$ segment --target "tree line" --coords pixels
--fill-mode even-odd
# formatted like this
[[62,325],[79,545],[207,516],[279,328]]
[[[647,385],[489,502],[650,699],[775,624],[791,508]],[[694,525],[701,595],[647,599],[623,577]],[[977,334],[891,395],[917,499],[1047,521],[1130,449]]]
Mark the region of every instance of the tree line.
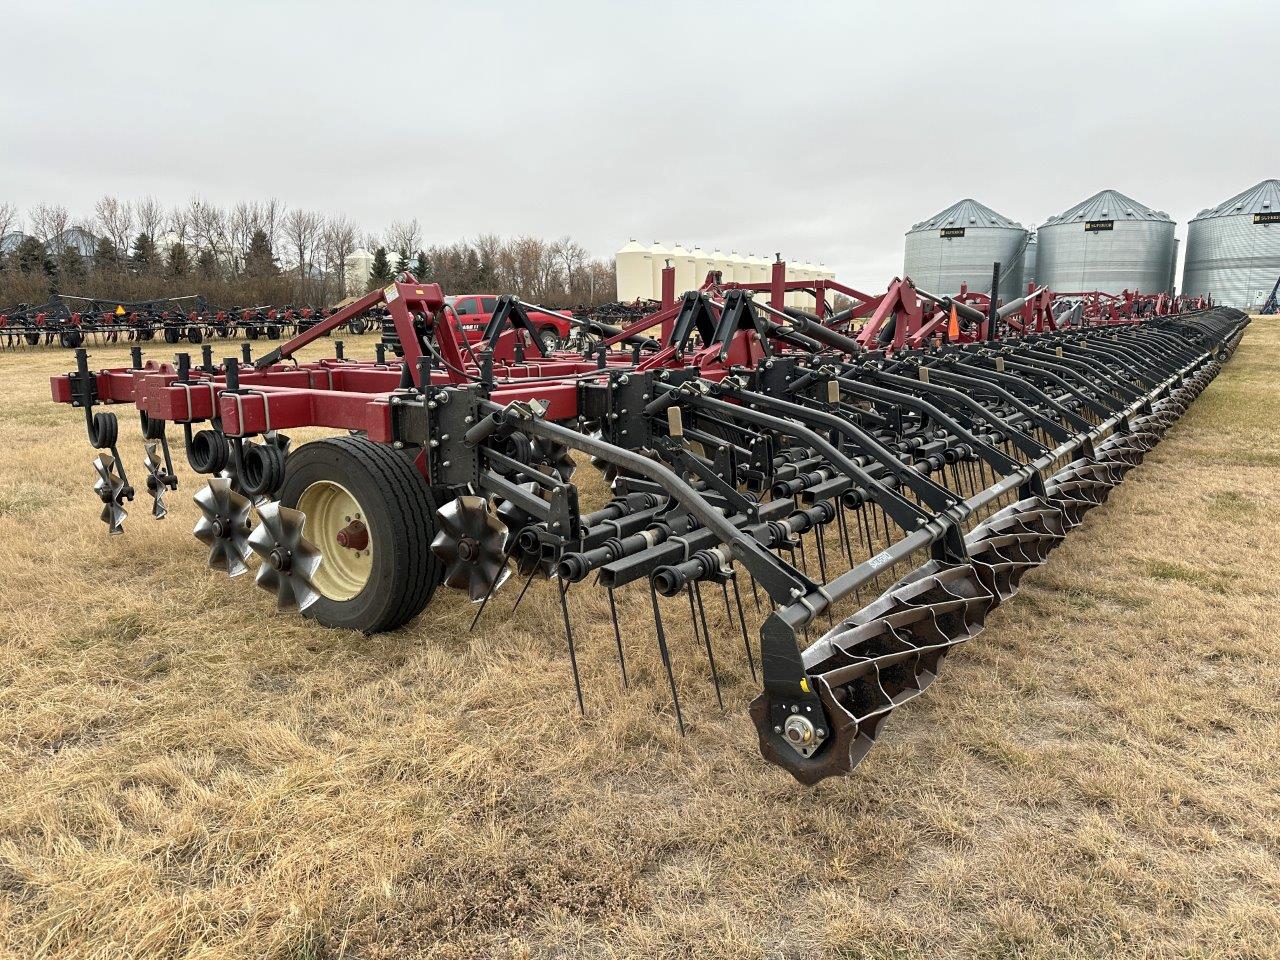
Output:
[[[200,199],[168,208],[152,197],[124,201],[110,195],[102,197],[87,216],[73,216],[64,205],[37,204],[22,212],[13,203],[0,203],[0,310],[20,303],[41,304],[57,293],[133,301],[198,294],[218,306],[280,304],[328,306],[386,283],[407,269],[423,282],[440,282],[446,293],[511,292],[550,306],[595,305],[615,299],[614,261],[595,259],[571,237],[548,241],[533,237],[505,238],[492,233],[444,244],[425,244],[417,219],[393,221],[382,233],[364,232],[350,218],[291,208],[276,200],[238,203],[226,208]],[[361,249],[373,254],[367,268],[353,256]]]

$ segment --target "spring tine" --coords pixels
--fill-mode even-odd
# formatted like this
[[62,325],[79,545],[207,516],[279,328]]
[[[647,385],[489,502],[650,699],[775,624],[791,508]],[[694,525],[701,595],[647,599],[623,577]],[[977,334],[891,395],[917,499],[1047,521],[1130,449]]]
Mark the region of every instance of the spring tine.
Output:
[[559,590],[560,601],[566,633],[566,637],[572,668],[576,693],[581,713],[585,716],[585,707],[578,665],[576,655],[576,650],[572,632],[567,602],[567,594],[569,585],[567,581],[562,581]]
[[608,587],[607,594],[621,673],[624,689],[629,687],[623,644],[621,636],[613,587]]
[[510,614],[514,614],[518,608],[528,590],[537,571],[536,566],[528,576],[521,590],[514,603]]
[[691,585],[691,594],[696,597],[698,615],[701,621],[703,638],[705,643],[709,666],[718,704],[723,711],[724,707],[716,664],[707,623],[702,595],[698,581],[694,581]]
[[657,593],[650,583],[651,601],[655,619],[657,641],[662,661],[668,677],[678,727],[681,737],[685,736],[685,726],[683,720],[668,646],[662,620]]
[[755,605],[757,613],[761,613],[762,611],[758,588],[754,575],[748,571],[748,575],[750,579]]
[[845,513],[846,509],[843,503],[838,498],[836,503],[838,526],[844,551],[851,570],[855,566],[852,552],[847,520]]
[[505,560],[510,556],[510,544],[503,551],[504,563],[496,568],[487,591],[469,627],[468,632],[473,632],[489,601],[495,592],[506,566]]
[[694,640],[697,642],[701,640],[701,634],[694,601],[694,582],[690,582],[686,592],[689,600],[690,618],[692,623]]
[[801,560],[801,568],[807,577],[809,574],[806,551],[804,544],[804,538],[802,534],[797,537],[798,548]]
[[746,655],[753,681],[757,681],[757,674],[746,625],[742,601],[737,579],[736,572],[732,578],[734,598],[737,610],[737,614]]

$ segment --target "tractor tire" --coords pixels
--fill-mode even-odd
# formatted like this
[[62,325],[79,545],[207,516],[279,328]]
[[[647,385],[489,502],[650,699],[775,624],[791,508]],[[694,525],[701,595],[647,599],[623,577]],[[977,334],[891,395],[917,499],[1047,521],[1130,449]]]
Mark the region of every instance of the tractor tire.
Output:
[[[280,503],[308,514],[304,532],[324,558],[313,583],[321,596],[304,614],[326,626],[375,633],[395,629],[420,614],[432,597],[441,577],[441,566],[430,546],[436,534],[436,503],[429,485],[410,459],[391,447],[355,435],[321,440],[302,445],[287,458]],[[362,521],[368,544],[363,552],[339,544],[336,534],[351,531],[352,518]]]

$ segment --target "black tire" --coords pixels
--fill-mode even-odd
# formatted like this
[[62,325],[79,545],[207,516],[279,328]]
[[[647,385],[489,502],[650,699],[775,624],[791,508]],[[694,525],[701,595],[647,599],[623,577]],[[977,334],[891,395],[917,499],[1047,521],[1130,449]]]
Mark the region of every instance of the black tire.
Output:
[[560,349],[561,341],[559,334],[554,327],[547,327],[538,331],[538,339],[543,349],[544,353],[550,353]]
[[198,325],[192,325],[187,328],[186,334],[188,342],[195,344],[201,343],[203,339],[203,331]]
[[24,333],[24,337],[27,344],[31,346],[35,346],[39,344],[40,340],[40,333],[33,331],[28,331]]
[[365,321],[361,318],[358,318],[351,321],[349,325],[352,335],[362,335],[367,332],[368,327]]
[[80,346],[83,342],[83,335],[81,331],[77,330],[67,330],[60,333],[60,342],[62,347],[67,348],[72,348]]
[[179,342],[180,336],[180,332],[178,328],[170,326],[166,326],[164,329],[164,339],[167,344],[175,344]]
[[255,325],[248,325],[245,329],[245,334],[247,339],[256,341],[259,337],[260,333],[259,328]]
[[281,326],[273,324],[266,327],[266,335],[269,340],[279,340],[281,335]]
[[[358,630],[370,634],[395,629],[417,616],[431,599],[442,575],[441,565],[430,547],[436,533],[435,502],[429,486],[408,457],[388,446],[357,436],[328,438],[303,445],[289,456],[279,502],[293,508],[310,485],[323,480],[341,484],[361,505],[373,545],[371,575],[362,590],[349,600],[334,600],[323,596],[306,610],[306,615],[329,627]],[[332,547],[316,544],[323,552]]]

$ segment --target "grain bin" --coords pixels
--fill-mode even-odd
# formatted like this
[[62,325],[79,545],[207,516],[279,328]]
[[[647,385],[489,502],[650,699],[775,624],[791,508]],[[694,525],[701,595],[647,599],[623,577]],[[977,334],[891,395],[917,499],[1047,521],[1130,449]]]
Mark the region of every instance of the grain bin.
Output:
[[1036,281],[1058,292],[1100,291],[1117,295],[1125,290],[1151,294],[1165,292],[1169,285],[1169,266],[1173,253],[1175,224],[1164,212],[1154,210],[1114,190],[1104,190],[1050,219],[1037,230]]
[[658,241],[654,241],[648,250],[652,273],[652,283],[653,299],[661,301],[662,293],[662,272],[673,257],[673,251]]
[[1027,291],[1029,283],[1038,285],[1036,269],[1037,263],[1038,242],[1035,235],[1031,235],[1028,240],[1023,259],[1023,280],[1021,291]]
[[696,245],[690,253],[690,257],[693,263],[693,284],[687,289],[696,289],[701,287],[705,281],[709,272],[716,269],[713,255],[700,246]]
[[1211,295],[1218,304],[1245,309],[1259,307],[1266,299],[1280,275],[1280,180],[1268,179],[1214,207],[1202,211],[1189,223],[1182,289],[1189,296]]
[[1005,300],[1015,299],[1022,291],[1023,259],[1029,233],[1022,226],[972,199],[964,199],[933,216],[914,225],[906,234],[904,273],[923,289],[941,295],[959,294],[962,283],[975,292],[990,293],[993,262],[1002,263],[1000,295]]
[[751,282],[751,275],[750,258],[740,254],[736,251],[731,251],[729,259],[732,267],[732,276],[728,278],[738,283],[747,283]]
[[[751,282],[758,284],[767,284],[771,282],[771,261],[764,257],[760,257],[753,254],[749,254]],[[757,294],[763,302],[767,301],[767,291],[761,291]]]
[[653,299],[653,261],[648,248],[633,239],[615,254],[615,268],[617,295],[619,301],[628,302],[638,299]]
[[680,243],[676,243],[671,249],[669,258],[675,269],[675,291],[678,299],[684,292],[696,289],[699,284],[694,280],[696,271],[694,260],[690,251]]

